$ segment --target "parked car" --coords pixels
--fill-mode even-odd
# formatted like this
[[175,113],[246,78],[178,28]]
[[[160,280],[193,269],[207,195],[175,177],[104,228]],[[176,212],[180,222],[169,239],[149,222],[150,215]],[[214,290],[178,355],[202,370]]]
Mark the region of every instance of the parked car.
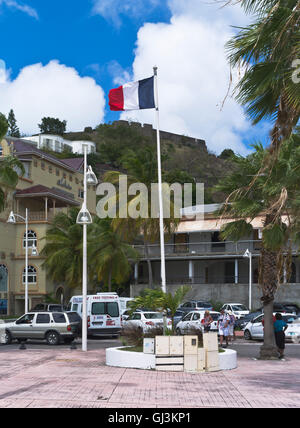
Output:
[[245,305],[238,303],[226,303],[222,306],[221,310],[224,310],[225,313],[233,312],[233,313],[237,320],[249,314],[250,311],[249,310]]
[[[203,327],[201,321],[202,321],[204,317],[205,311],[192,311],[184,316],[181,321],[179,321],[176,327],[176,333],[179,334],[183,334],[187,333],[189,329],[194,328],[198,328],[203,330]],[[210,311],[210,315],[211,315],[213,319],[213,323],[211,325],[211,330],[209,331],[218,331],[218,319],[220,315],[220,312]]]
[[261,310],[257,310],[259,311],[251,312],[243,317],[235,320],[235,328],[240,328],[242,331],[250,321],[263,313],[263,311]]
[[[264,314],[260,314],[260,315],[248,322],[244,330],[244,337],[246,340],[257,339],[263,339],[264,333],[264,329],[262,321],[263,321]],[[285,332],[286,340],[291,340],[295,338],[300,337],[300,319],[296,315],[292,314],[283,314],[283,320],[288,323],[288,327]],[[275,316],[275,311],[274,314]]]
[[177,309],[178,310],[185,312],[186,314],[192,311],[200,311],[209,310],[209,311],[213,310],[213,308],[210,302],[206,302],[197,300],[190,300],[180,305]]
[[176,327],[176,326],[181,319],[182,319],[185,314],[186,316],[186,313],[180,310],[177,310],[174,315],[174,327]]
[[[159,312],[143,312],[139,311],[141,312],[134,312],[130,318],[123,323],[123,327],[130,326],[136,326],[138,327],[144,332],[154,327],[162,327],[163,325],[163,314]],[[172,326],[172,321],[168,318],[167,319],[167,326],[170,330]]]
[[30,339],[39,340],[45,340],[50,345],[58,345],[62,340],[66,343],[71,343],[78,335],[80,327],[80,321],[76,312],[29,312],[13,322],[5,324],[5,343],[9,344],[15,339],[20,342]]
[[282,304],[288,313],[295,313],[296,315],[300,315],[300,306],[298,304],[294,303],[286,302],[282,302]]
[[48,312],[62,312],[66,311],[66,307],[65,306],[60,304],[46,303],[40,303],[36,305],[31,310],[31,312],[36,311],[43,312],[47,311]]

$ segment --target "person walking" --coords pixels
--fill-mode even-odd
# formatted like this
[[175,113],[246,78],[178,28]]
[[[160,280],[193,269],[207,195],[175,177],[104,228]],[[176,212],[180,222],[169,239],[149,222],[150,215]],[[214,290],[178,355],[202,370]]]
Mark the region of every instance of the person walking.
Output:
[[282,320],[282,314],[280,313],[276,313],[275,316],[274,328],[276,345],[278,349],[279,355],[279,359],[283,359],[284,358],[285,340],[285,333],[284,333],[288,326],[286,322]]
[[209,332],[211,328],[211,324],[213,321],[213,319],[208,310],[206,310],[204,314],[204,317],[202,321],[203,326],[204,330],[204,332]]
[[234,331],[235,323],[236,319],[233,312],[231,310],[229,313],[229,327],[228,325],[229,333],[229,341],[231,342],[235,339],[235,335]]
[[[218,327],[220,339],[220,346],[222,347],[226,347],[226,349],[228,345],[229,325],[229,315],[225,313],[224,309],[222,309],[221,312],[221,314],[218,320]],[[226,342],[226,346],[223,346],[223,342],[224,338]]]

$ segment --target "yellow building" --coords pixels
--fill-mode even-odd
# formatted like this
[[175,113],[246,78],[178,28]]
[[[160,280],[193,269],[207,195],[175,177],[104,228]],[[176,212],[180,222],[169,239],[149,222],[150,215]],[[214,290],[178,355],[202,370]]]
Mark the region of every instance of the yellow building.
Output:
[[[53,217],[60,211],[66,211],[71,207],[80,207],[83,201],[83,158],[59,159],[54,156],[36,148],[32,142],[14,138],[5,137],[0,143],[0,159],[10,154],[14,154],[24,165],[25,173],[19,180],[15,189],[6,189],[7,195],[7,205],[4,211],[0,213],[0,314],[23,314],[25,305],[25,223],[16,216],[17,224],[8,224],[7,221],[10,211],[25,217],[25,210],[28,209],[29,221],[28,230],[29,260],[28,264],[29,308],[45,300],[45,296],[50,294],[60,300],[62,296],[68,297],[68,291],[63,284],[54,284],[47,276],[46,270],[41,267],[44,260],[40,255],[35,256],[31,255],[31,247],[36,246],[39,255],[45,243],[44,237]],[[88,186],[87,198],[88,208],[92,215],[96,213],[96,186]]]

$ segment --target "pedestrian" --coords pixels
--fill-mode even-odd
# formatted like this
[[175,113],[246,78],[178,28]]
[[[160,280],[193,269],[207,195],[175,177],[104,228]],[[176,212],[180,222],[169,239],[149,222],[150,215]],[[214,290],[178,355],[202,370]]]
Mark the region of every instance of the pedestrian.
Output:
[[284,333],[288,326],[286,322],[282,320],[282,314],[280,313],[276,313],[275,316],[274,328],[276,345],[278,349],[279,355],[279,359],[283,359],[284,358],[285,340],[285,333]]
[[203,324],[204,332],[209,332],[211,328],[211,324],[213,321],[213,319],[208,310],[206,310],[204,314],[204,317],[201,322]]
[[[225,313],[224,309],[222,309],[221,312],[221,314],[218,320],[218,325],[220,340],[220,346],[222,347],[226,347],[226,349],[228,345],[229,325],[229,315]],[[223,342],[224,338],[226,342],[226,346],[223,346]]]
[[231,310],[229,313],[229,341],[232,342],[235,338],[235,334],[234,330],[235,324],[236,319],[233,312]]

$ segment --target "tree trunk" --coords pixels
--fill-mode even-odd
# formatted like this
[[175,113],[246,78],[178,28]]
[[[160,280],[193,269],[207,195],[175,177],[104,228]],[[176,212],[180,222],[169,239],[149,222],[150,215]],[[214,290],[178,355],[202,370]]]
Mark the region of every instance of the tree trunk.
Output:
[[[273,308],[274,296],[278,287],[277,262],[278,252],[268,250],[263,247],[261,251],[261,278],[260,278],[263,296],[262,296],[261,300],[263,304],[264,314],[264,342],[260,349],[260,359],[268,359],[277,358],[278,356],[277,348],[275,342],[275,338],[273,320]],[[272,214],[266,216],[265,227],[270,224],[273,218]]]

